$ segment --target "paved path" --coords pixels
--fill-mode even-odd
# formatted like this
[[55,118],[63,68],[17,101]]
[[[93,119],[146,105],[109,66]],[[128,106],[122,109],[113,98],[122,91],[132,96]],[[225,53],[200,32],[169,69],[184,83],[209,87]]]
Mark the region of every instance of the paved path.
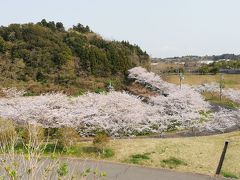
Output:
[[107,177],[103,179],[115,180],[113,179],[122,180],[223,180],[226,178],[218,178],[204,175],[189,173],[183,173],[167,170],[151,168],[142,167],[123,164],[105,162],[101,161],[91,161],[87,160],[85,161],[77,159],[68,159],[70,166],[75,166],[81,164],[81,166],[88,167],[92,169],[93,169],[97,168],[101,173],[102,171],[106,172],[107,176]]

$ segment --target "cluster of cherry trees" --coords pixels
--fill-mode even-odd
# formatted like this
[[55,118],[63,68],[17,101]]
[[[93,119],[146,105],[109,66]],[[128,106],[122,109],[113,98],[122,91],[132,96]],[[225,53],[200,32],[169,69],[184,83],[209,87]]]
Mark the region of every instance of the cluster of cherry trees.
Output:
[[207,83],[203,84],[194,86],[193,87],[196,91],[200,93],[207,92],[219,92],[220,90],[219,84],[215,83]]
[[199,111],[207,111],[210,105],[204,100],[200,93],[191,88],[190,86],[184,85],[180,88],[179,86],[163,81],[161,77],[151,72],[147,72],[147,70],[141,67],[135,67],[129,71],[129,78],[133,79],[137,82],[141,83],[147,87],[152,87],[157,89],[161,92],[163,91],[167,93],[166,97],[160,94],[159,96],[154,97],[150,98],[150,103],[160,109],[164,112],[163,116],[168,116],[167,120],[168,119],[174,119],[178,121],[182,124],[188,123],[194,123],[201,118],[200,117]]
[[[221,108],[216,112],[212,113],[208,119],[210,119],[210,120],[204,123],[200,124],[198,129],[201,131],[210,132],[222,132],[234,130],[236,129],[240,129],[240,109],[231,109]],[[206,84],[200,85],[194,88],[200,93],[205,92],[220,93],[219,84],[215,83],[210,83],[212,84]],[[239,90],[231,89],[223,89],[222,91],[222,95],[227,98],[234,102],[239,103],[240,103],[240,92]]]
[[213,133],[223,132],[230,131],[238,129],[240,129],[240,110],[235,110],[223,108],[220,108],[217,112],[210,114],[211,120],[208,121],[204,123],[202,123],[198,125],[198,129],[200,132]]
[[[153,89],[163,90],[170,93],[165,99],[163,96],[159,96],[151,98],[155,106],[159,104],[159,108],[164,108],[165,115],[169,114],[168,123],[173,121],[171,120],[177,121],[187,128],[192,127],[196,127],[199,131],[216,132],[218,131],[223,132],[232,129],[236,128],[240,128],[240,110],[233,110],[224,108],[220,108],[218,111],[214,111],[212,107],[207,102],[202,99],[201,93],[206,92],[214,92],[219,93],[220,89],[219,84],[215,83],[205,84],[193,87],[183,85],[181,89],[177,86],[166,82],[161,79],[161,77],[144,69],[140,67],[136,67],[128,71],[130,72],[129,77],[142,84],[148,87],[153,87]],[[223,89],[222,94],[229,99],[235,102],[240,103],[240,91],[232,89]],[[148,85],[151,84],[151,86]]]
[[140,99],[135,96],[130,95],[124,92],[111,92],[107,94],[100,94],[90,93],[77,97],[69,97],[63,94],[58,93],[52,94],[48,94],[32,97],[26,97],[4,98],[0,99],[0,117],[7,119],[11,119],[19,123],[39,123],[46,127],[52,127],[69,126],[76,127],[82,135],[91,135],[98,130],[103,130],[114,136],[129,135],[147,132],[160,132],[165,128],[161,124],[162,119],[156,109],[151,105],[143,103]]
[[200,123],[201,117],[202,116],[200,112],[207,112],[210,106],[208,102],[204,101],[201,95],[190,88],[188,87],[184,87],[181,89],[178,88],[180,87],[176,87],[176,91],[173,92],[166,97],[160,95],[155,97],[151,97],[150,101],[155,107],[162,110],[162,115],[166,118],[168,122],[176,122],[182,126],[180,127],[185,127],[187,128],[195,126]]
[[195,103],[188,105],[186,104],[190,99],[186,98],[178,99],[171,95],[168,97],[160,96],[152,98],[150,103],[145,103],[139,98],[124,92],[116,92],[115,91],[105,94],[100,94],[90,93],[77,97],[69,97],[61,93],[47,94],[39,96],[29,97],[0,98],[0,117],[7,119],[11,119],[18,123],[38,123],[46,127],[54,127],[69,126],[77,128],[83,136],[93,135],[98,130],[103,130],[114,136],[133,135],[147,133],[160,133],[170,127],[174,124],[180,127],[188,127],[198,123],[199,117],[198,109],[193,108],[202,108]]
[[230,89],[225,90],[223,91],[223,95],[229,99],[235,102],[240,103],[240,90]]
[[[84,136],[94,135],[98,131],[104,131],[113,136],[125,136],[150,133],[160,133],[163,131],[174,128],[188,128],[195,127],[202,131],[207,130],[212,131],[216,129],[221,130],[240,124],[239,112],[236,111],[223,109],[219,112],[209,114],[208,116],[204,115],[211,108],[208,102],[204,101],[200,93],[186,84],[180,90],[179,86],[165,82],[158,76],[140,67],[129,70],[129,78],[151,89],[160,92],[156,97],[150,97],[148,102],[143,102],[141,98],[124,92],[120,92],[112,91],[108,93],[97,94],[95,93],[89,93],[76,97],[70,97],[61,93],[51,93],[38,96],[28,97],[22,97],[24,91],[18,91],[15,89],[4,89],[6,96],[0,99],[0,117],[7,119],[11,119],[18,123],[38,123],[45,127],[53,127],[70,126],[75,128]],[[162,95],[163,91],[168,93],[167,97]],[[205,123],[202,123],[205,117]]]
[[129,73],[128,78],[133,80],[155,91],[158,91],[162,93],[170,93],[176,90],[176,85],[172,84],[162,80],[161,77],[152,72],[148,72],[145,68],[140,67],[136,67],[134,68],[133,68],[128,71]]

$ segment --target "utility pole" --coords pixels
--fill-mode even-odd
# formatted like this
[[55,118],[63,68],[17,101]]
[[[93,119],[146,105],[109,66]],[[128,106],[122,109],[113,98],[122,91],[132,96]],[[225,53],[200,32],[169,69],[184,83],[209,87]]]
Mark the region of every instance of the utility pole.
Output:
[[182,80],[184,80],[184,76],[183,73],[180,72],[179,74],[180,86],[180,90],[182,86]]
[[220,74],[220,87],[219,85],[220,91],[220,102],[222,99],[222,91],[224,87],[224,75],[222,74]]
[[180,84],[180,90],[182,87],[182,81],[184,78],[184,76],[182,72],[180,72],[180,68],[179,67],[180,62],[181,61],[177,62],[177,73],[179,78]]

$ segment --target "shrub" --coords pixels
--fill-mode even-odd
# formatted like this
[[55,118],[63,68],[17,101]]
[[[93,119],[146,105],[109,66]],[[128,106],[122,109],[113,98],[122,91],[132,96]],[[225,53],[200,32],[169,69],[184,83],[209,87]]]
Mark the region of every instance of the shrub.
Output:
[[13,146],[6,146],[8,147],[1,149],[1,152],[0,179],[6,179],[12,180],[23,179],[56,179],[60,180],[67,179],[89,179],[87,176],[91,176],[90,180],[91,179],[99,179],[104,176],[106,176],[106,173],[98,171],[98,168],[92,169],[88,168],[87,173],[86,172],[83,164],[81,167],[81,163],[73,164],[69,169],[69,160],[66,162],[62,162],[63,159],[58,158],[54,153],[47,158],[43,158],[45,150],[40,146],[35,147],[37,148],[30,148],[25,152],[18,152],[17,155]]
[[45,128],[44,131],[44,136],[50,138],[48,139],[52,139],[57,138],[55,137],[58,130],[58,128]]
[[79,142],[80,138],[79,134],[78,133],[74,128],[68,127],[64,127],[57,129],[57,130],[55,134],[55,136],[57,140],[57,146],[63,148],[67,149],[68,148],[72,146],[78,142]]
[[17,133],[16,133],[14,125],[12,121],[8,120],[0,119],[0,145],[2,146],[6,145],[10,143],[10,144],[15,143],[15,142],[17,139]]
[[105,92],[105,90],[100,88],[97,88],[95,91],[95,93],[101,94],[101,93]]
[[37,124],[29,124],[23,127],[23,131],[21,133],[20,131],[22,139],[24,143],[25,144],[30,146],[33,147],[37,146],[41,144],[41,142],[43,142],[45,137],[44,134],[44,128],[40,126]]
[[67,175],[69,171],[68,168],[68,164],[66,163],[62,163],[64,164],[61,164],[57,172],[60,177],[66,176]]
[[109,148],[105,149],[104,148],[104,152],[100,155],[104,158],[109,158],[114,156],[115,154],[113,150]]
[[96,148],[104,153],[104,150],[109,142],[109,136],[108,138],[107,134],[103,133],[100,133],[96,135],[93,140],[93,144]]

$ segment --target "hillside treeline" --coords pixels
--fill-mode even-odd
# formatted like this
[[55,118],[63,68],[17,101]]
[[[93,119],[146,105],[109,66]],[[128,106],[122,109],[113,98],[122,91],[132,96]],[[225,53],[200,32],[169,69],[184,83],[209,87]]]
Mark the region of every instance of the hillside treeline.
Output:
[[[1,86],[24,86],[34,93],[44,91],[44,88],[49,90],[72,89],[94,90],[94,88],[102,88],[103,84],[107,80],[118,79],[121,85],[125,73],[129,69],[135,66],[149,64],[149,57],[147,53],[141,50],[139,46],[133,45],[126,41],[107,41],[92,31],[88,26],[84,26],[80,23],[67,30],[66,30],[61,22],[56,22],[43,20],[35,24],[31,23],[25,24],[12,24],[7,27],[1,26],[0,29],[0,76]],[[99,86],[94,84],[100,84]]]
[[215,74],[220,72],[220,69],[240,69],[240,60],[232,60],[230,61],[219,61],[211,63],[207,65],[207,64],[200,67],[198,71],[203,74],[210,73],[211,73]]

